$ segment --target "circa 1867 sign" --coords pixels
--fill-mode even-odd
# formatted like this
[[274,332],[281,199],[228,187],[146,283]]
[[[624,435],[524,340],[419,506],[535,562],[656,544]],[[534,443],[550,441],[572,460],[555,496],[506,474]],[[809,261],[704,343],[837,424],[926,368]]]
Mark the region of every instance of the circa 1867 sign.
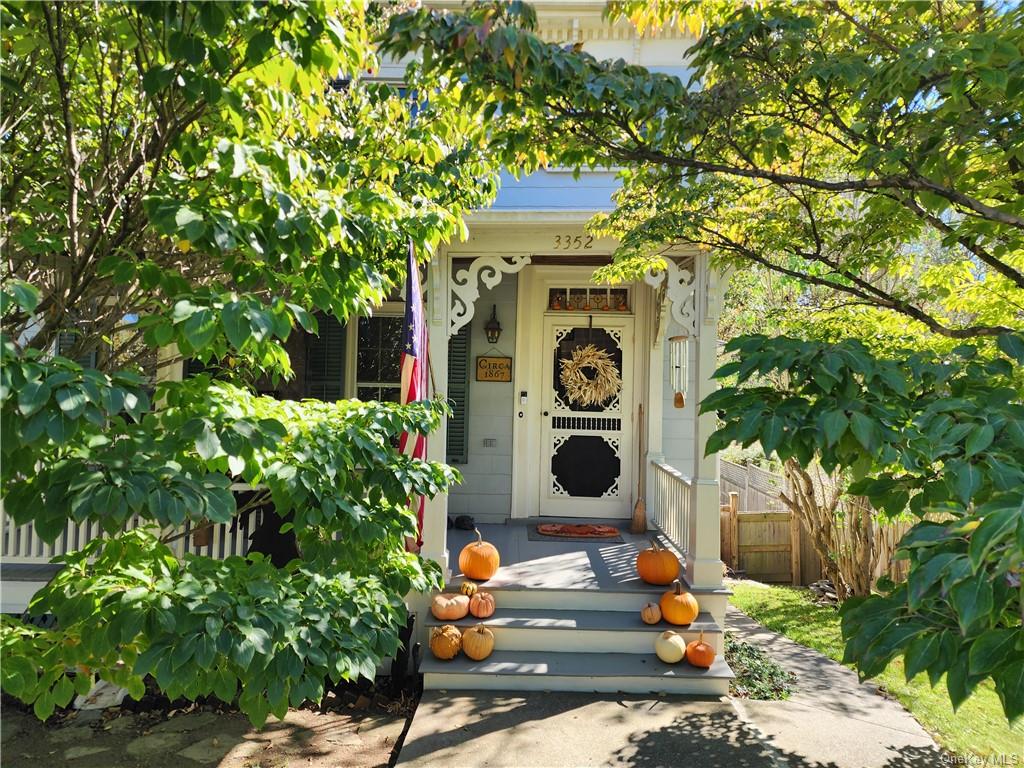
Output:
[[508,357],[490,357],[483,356],[477,357],[476,366],[476,381],[502,382],[511,382],[512,378],[512,358]]

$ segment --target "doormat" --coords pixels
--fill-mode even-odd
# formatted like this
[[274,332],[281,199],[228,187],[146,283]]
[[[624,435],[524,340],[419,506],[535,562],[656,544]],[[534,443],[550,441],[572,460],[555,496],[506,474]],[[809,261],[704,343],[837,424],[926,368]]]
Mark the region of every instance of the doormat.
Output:
[[615,526],[588,524],[542,524],[528,526],[528,541],[551,541],[584,542],[599,541],[613,543],[624,543],[620,532]]

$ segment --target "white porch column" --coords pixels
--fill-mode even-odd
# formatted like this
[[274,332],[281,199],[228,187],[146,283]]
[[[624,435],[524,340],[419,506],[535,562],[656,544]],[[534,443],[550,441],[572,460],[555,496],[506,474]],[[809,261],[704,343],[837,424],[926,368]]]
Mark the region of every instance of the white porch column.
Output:
[[653,517],[650,513],[651,489],[655,487],[656,477],[652,462],[664,462],[663,441],[663,422],[664,336],[663,327],[666,304],[664,298],[657,289],[651,289],[651,310],[647,314],[648,329],[646,335],[651,342],[648,352],[646,410],[647,451],[646,457],[644,493],[649,508],[648,527],[652,527]]
[[[720,555],[720,532],[719,459],[717,453],[706,457],[705,450],[708,438],[716,429],[716,418],[714,412],[695,416],[693,482],[687,561],[687,579],[692,586],[713,587],[721,585],[723,576]],[[698,314],[698,330],[696,342],[695,388],[693,402],[698,409],[699,403],[717,388],[717,383],[711,378],[717,366],[717,328],[725,282],[724,276],[709,265],[709,254],[703,251],[697,258]]]
[[[450,260],[446,249],[439,249],[428,265],[426,290],[427,294],[427,314],[429,353],[435,390],[438,395],[447,396],[450,292],[449,283]],[[439,562],[447,579],[450,575],[447,542],[447,494],[441,494],[434,498],[425,500],[422,556]],[[445,419],[436,431],[429,436],[427,443],[427,460],[444,462],[446,458],[446,443],[447,423]]]

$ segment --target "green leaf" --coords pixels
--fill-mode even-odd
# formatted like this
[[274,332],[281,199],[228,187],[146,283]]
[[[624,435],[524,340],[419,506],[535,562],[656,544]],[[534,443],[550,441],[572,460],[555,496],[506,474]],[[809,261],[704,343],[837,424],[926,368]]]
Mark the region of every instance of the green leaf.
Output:
[[1012,333],[1009,332],[1000,334],[997,338],[997,344],[1000,350],[1020,364],[1024,364],[1024,334]]
[[1003,705],[1004,712],[1007,718],[1011,723],[1024,714],[1024,660],[1019,660],[996,672],[993,676],[998,694]]
[[988,513],[977,528],[971,534],[968,552],[973,568],[977,571],[983,564],[991,549],[999,543],[1001,539],[1012,537],[1018,522],[1021,518],[1022,510],[1018,508],[1013,507]]
[[208,424],[204,424],[202,432],[195,442],[196,449],[199,454],[204,460],[208,461],[224,453],[222,447],[221,443],[216,433],[212,430]]
[[784,427],[785,423],[784,419],[774,414],[765,421],[761,434],[761,444],[765,454],[770,456],[780,444],[784,435]]
[[1017,639],[1018,631],[1002,628],[988,630],[979,636],[971,646],[969,654],[969,670],[972,675],[987,674],[1001,665],[1008,656],[1013,652],[1015,643]]
[[957,614],[957,618],[962,631],[966,636],[972,634],[976,627],[987,621],[993,609],[993,589],[986,573],[982,572],[955,585],[950,592],[951,603]]
[[200,5],[199,16],[200,24],[205,32],[212,38],[218,38],[225,29],[226,19],[223,11],[217,2],[207,2]]
[[909,681],[918,674],[924,671],[938,659],[942,634],[938,632],[930,632],[914,639],[909,645],[905,653],[905,679]]
[[154,96],[169,86],[173,80],[175,73],[174,66],[170,64],[156,65],[146,72],[142,80],[143,90],[150,96]]
[[871,418],[865,414],[860,412],[854,412],[851,417],[851,428],[854,435],[862,446],[869,452],[874,453],[878,448],[880,444],[880,432],[877,423]]
[[978,426],[972,431],[965,444],[965,456],[969,458],[984,450],[990,446],[994,438],[995,432],[991,425],[986,423]]
[[849,420],[843,411],[839,410],[835,410],[826,412],[823,418],[823,427],[828,447],[834,445],[843,435],[849,425]]
[[44,381],[34,381],[24,384],[18,394],[18,408],[23,417],[27,417],[37,412],[49,400],[51,393],[51,387]]

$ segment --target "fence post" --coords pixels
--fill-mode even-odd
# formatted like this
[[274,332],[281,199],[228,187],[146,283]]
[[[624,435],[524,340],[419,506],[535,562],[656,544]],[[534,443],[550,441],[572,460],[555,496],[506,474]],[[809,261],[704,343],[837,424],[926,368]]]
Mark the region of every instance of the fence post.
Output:
[[793,586],[800,586],[802,581],[801,566],[801,523],[797,515],[790,509],[790,536],[791,558],[791,574]]
[[738,546],[738,520],[739,494],[736,492],[729,492],[729,507],[728,524],[730,543],[730,564],[734,571],[739,569]]

